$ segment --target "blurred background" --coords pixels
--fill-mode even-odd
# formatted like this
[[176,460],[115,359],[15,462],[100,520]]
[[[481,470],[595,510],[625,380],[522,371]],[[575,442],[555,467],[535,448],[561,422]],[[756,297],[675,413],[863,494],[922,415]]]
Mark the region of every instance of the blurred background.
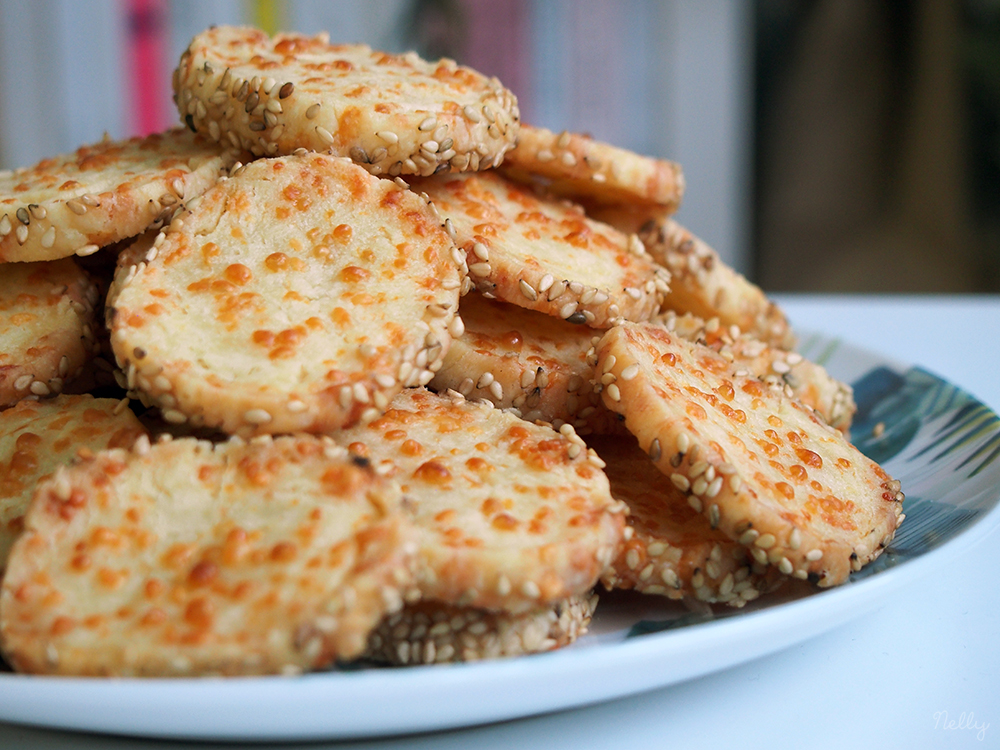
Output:
[[1000,292],[1000,0],[457,0],[0,0],[0,168],[17,168],[100,139],[105,132],[116,138],[158,131],[178,122],[171,98],[170,73],[192,36],[211,24],[252,24],[269,31],[329,32],[332,42],[361,42],[392,52],[415,49],[428,58],[447,56],[499,78],[518,95],[524,120],[554,130],[575,130],[642,153],[681,162],[689,188],[677,219],[720,251],[722,258],[770,291]]

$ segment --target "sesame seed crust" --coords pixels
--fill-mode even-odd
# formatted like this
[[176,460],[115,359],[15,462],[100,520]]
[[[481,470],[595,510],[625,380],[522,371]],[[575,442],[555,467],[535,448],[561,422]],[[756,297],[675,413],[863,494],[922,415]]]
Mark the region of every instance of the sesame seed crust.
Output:
[[56,395],[74,378],[92,355],[97,345],[94,333],[94,317],[95,287],[81,268],[71,258],[50,262],[18,263],[3,264],[0,276],[0,409],[24,399]]
[[352,658],[362,653],[369,633],[385,615],[397,610],[410,583],[411,528],[399,511],[400,492],[320,438],[306,436],[217,444],[186,438],[150,444],[142,437],[131,451],[114,449],[86,458],[41,485],[25,520],[25,531],[13,547],[0,595],[0,646],[15,670],[33,673],[114,676],[224,675],[286,673],[328,666],[336,658]]
[[401,611],[387,617],[371,635],[365,657],[374,661],[397,666],[441,663],[472,662],[487,659],[507,658],[549,651],[569,645],[586,632],[597,603],[596,594],[586,594],[567,598],[550,606],[537,608],[520,614],[490,611],[469,607],[458,607],[430,601],[405,606]]
[[36,165],[0,175],[0,262],[49,260],[94,253],[99,248],[139,234],[153,224],[167,219],[182,201],[196,197],[218,181],[235,159],[234,153],[178,127],[163,133],[121,141],[106,140],[79,148],[74,153],[46,159]]
[[784,314],[776,304],[767,298],[762,290],[722,261],[717,252],[670,217],[659,221],[649,221],[639,232],[639,236],[653,259],[671,272],[670,292],[666,296],[664,307],[680,313],[691,313],[706,320],[717,318],[723,326],[735,325],[769,345],[779,349],[791,350],[795,343],[795,337]]
[[360,45],[330,45],[326,35],[310,36],[283,32],[271,38],[257,29],[219,26],[197,35],[181,57],[173,79],[175,100],[181,117],[192,129],[260,156],[288,155],[300,147],[350,158],[373,174],[390,176],[484,169],[498,165],[515,142],[520,118],[516,97],[496,80],[447,59],[427,63],[415,54],[391,55]]
[[668,289],[669,275],[649,258],[638,239],[587,218],[577,205],[543,196],[494,172],[456,175],[444,174],[414,182],[413,189],[425,192],[454,229],[457,244],[465,252],[471,284],[486,296],[594,328],[606,328],[622,320],[646,321],[657,312]]
[[349,429],[332,435],[337,442],[371,461],[378,471],[399,482],[410,504],[419,533],[417,583],[425,597],[446,603],[521,613],[590,590],[617,550],[624,526],[623,507],[610,497],[606,477],[568,424],[559,433],[547,426],[528,423],[485,402],[472,402],[453,392],[444,397],[422,389],[409,389],[397,396],[384,416],[366,426]]
[[160,408],[166,421],[219,428],[231,434],[320,432],[375,418],[402,387],[428,382],[450,343],[449,327],[458,307],[460,272],[452,257],[453,245],[425,199],[389,181],[377,179],[345,159],[313,153],[251,162],[186,209],[155,239],[145,237],[124,253],[107,299],[112,347],[129,389]]
[[673,599],[688,597],[701,601],[740,607],[778,585],[782,577],[776,569],[756,563],[747,549],[731,539],[691,506],[685,493],[658,470],[648,455],[631,439],[596,437],[587,441],[606,464],[605,470],[615,498],[626,503],[629,509],[628,524],[632,533],[601,580],[608,589],[629,589]]
[[464,328],[462,335],[453,341],[440,369],[428,385],[435,391],[454,390],[471,399],[484,399],[531,422],[538,420],[551,423],[558,429],[564,423],[571,424],[579,434],[621,432],[620,419],[605,407],[594,384],[593,330],[533,311],[471,293],[462,298],[459,309]]
[[575,200],[604,204],[648,205],[671,213],[676,211],[682,199],[685,187],[683,172],[679,164],[640,155],[622,148],[595,140],[585,135],[567,132],[555,133],[546,129],[522,124],[516,147],[508,153],[501,168],[509,176],[520,181],[541,181],[555,194]]
[[0,413],[0,577],[5,567],[10,549],[23,527],[23,520],[38,483],[49,479],[58,467],[76,457],[81,450],[95,453],[108,448],[130,448],[139,436],[146,434],[146,430],[128,408],[120,409],[120,402],[113,399],[96,399],[89,395],[60,395],[43,401],[25,400]]
[[[614,357],[610,370],[619,376],[617,397],[604,390],[605,404],[625,417],[626,426],[664,474],[688,496],[688,502],[731,538],[747,546],[756,562],[771,564],[786,574],[828,586],[844,582],[850,573],[878,556],[893,536],[902,517],[902,494],[898,483],[806,407],[754,378],[737,374],[729,362],[709,348],[688,342],[655,325],[624,324],[609,331],[598,345],[598,368]],[[636,375],[627,381],[619,377],[623,369],[638,364]]]
[[690,314],[679,315],[671,310],[656,317],[653,321],[689,341],[696,342],[709,347],[739,368],[760,379],[770,388],[779,390],[815,410],[826,422],[847,435],[856,409],[851,386],[832,377],[823,367],[804,358],[798,353],[769,346],[750,334],[741,333],[736,326],[723,327],[717,318],[707,322]]

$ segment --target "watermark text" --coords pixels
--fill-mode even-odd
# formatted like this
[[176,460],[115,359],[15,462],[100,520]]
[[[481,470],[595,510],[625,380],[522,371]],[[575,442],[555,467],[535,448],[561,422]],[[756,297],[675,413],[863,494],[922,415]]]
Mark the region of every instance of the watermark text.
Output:
[[984,740],[986,732],[990,725],[988,722],[976,722],[973,712],[963,712],[957,717],[950,715],[948,711],[938,711],[933,713],[934,729],[949,730],[961,730],[974,732],[977,739],[981,741]]

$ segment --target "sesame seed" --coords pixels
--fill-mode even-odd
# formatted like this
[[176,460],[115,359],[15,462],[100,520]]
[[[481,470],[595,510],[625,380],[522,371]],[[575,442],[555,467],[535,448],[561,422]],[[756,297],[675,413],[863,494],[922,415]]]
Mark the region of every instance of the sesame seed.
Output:
[[682,432],[678,434],[676,441],[676,447],[678,452],[682,453],[686,453],[690,445],[690,439],[687,433]]
[[[655,462],[658,462],[662,456],[662,450],[659,438],[654,438],[651,442],[647,452],[650,459]],[[684,478],[685,483],[688,481]]]
[[538,586],[535,582],[528,580],[530,581],[525,581],[521,588],[522,594],[529,598],[536,599],[541,596],[541,592]]
[[619,376],[622,381],[631,381],[639,374],[640,366],[638,363],[634,363],[623,369]]
[[532,301],[537,300],[538,295],[534,289],[523,279],[519,279],[519,288],[521,293],[528,299]]
[[628,550],[626,554],[626,563],[628,567],[632,570],[636,569],[638,565],[640,560],[638,551],[634,548]]
[[492,270],[489,263],[475,263],[469,265],[469,272],[475,276],[484,277],[489,276]]
[[317,134],[324,143],[328,145],[332,145],[335,139],[331,133],[326,129],[321,126],[316,126],[315,130]]
[[[547,297],[548,301],[552,301],[561,296],[566,289],[567,285],[565,281],[557,281],[552,284],[548,290]],[[566,317],[565,315],[560,317]]]
[[720,492],[723,482],[723,477],[719,476],[710,481],[710,482],[704,493],[705,497],[711,498],[715,497]]
[[690,482],[687,477],[682,474],[674,472],[670,475],[670,479],[674,486],[683,492],[690,490]]
[[756,539],[760,536],[759,532],[754,529],[748,529],[739,536],[737,540],[741,545],[748,546],[756,541]]
[[801,545],[801,534],[800,530],[795,526],[789,536],[789,540],[788,545],[790,549],[794,550],[798,550]]
[[661,542],[652,542],[647,548],[647,554],[652,557],[657,557],[667,551],[668,545]]
[[0,220],[0,236],[6,236],[10,234],[13,228],[9,218],[7,214],[4,214]]
[[806,560],[813,562],[820,560],[823,556],[823,551],[819,549],[813,549],[808,552],[805,556]]
[[263,409],[256,408],[246,411],[243,415],[243,417],[246,422],[257,425],[261,424],[265,424],[271,421],[272,417],[270,413]]
[[100,250],[100,246],[95,244],[89,244],[91,245],[86,245],[77,249],[75,252],[76,256],[84,257],[92,255]]
[[424,132],[430,131],[434,129],[437,125],[437,120],[435,116],[431,116],[426,118],[419,124],[418,129],[419,131]]
[[621,395],[618,386],[614,384],[609,384],[605,391],[608,395],[613,401],[618,402],[621,400]]
[[758,537],[754,542],[755,546],[765,550],[769,549],[775,545],[776,539],[774,535],[769,533],[767,533]]
[[187,421],[187,417],[183,413],[173,409],[167,409],[162,412],[163,419],[169,423],[176,424],[181,424]]

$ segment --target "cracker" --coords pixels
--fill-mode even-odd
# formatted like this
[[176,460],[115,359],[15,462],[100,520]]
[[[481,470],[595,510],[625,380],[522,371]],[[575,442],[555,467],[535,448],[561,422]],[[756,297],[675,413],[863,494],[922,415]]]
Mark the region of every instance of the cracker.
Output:
[[761,289],[723,262],[716,251],[672,219],[667,218],[660,222],[649,222],[638,235],[655,261],[671,272],[671,286],[663,306],[680,313],[691,313],[706,320],[717,318],[723,326],[735,325],[773,347],[789,350],[794,347],[795,338],[787,320],[779,307],[768,298]]
[[781,576],[773,569],[755,562],[746,548],[711,526],[709,521],[688,503],[688,499],[654,464],[632,439],[604,438],[588,439],[588,443],[607,465],[605,469],[615,498],[626,503],[629,509],[628,524],[631,534],[616,558],[601,579],[607,589],[633,589],[643,593],[677,599],[688,597],[701,601],[740,607],[775,587]]
[[608,331],[598,348],[598,368],[612,372],[617,379],[601,392],[608,407],[625,415],[626,426],[661,471],[688,496],[688,501],[728,536],[748,546],[755,560],[772,564],[783,573],[828,586],[844,582],[850,573],[878,556],[892,538],[901,518],[903,496],[898,482],[853,447],[844,437],[799,402],[771,389],[755,378],[733,374],[731,364],[711,349],[684,341],[659,326],[626,324]]
[[770,387],[782,390],[786,396],[797,399],[817,412],[829,424],[847,435],[856,409],[851,386],[834,378],[821,366],[806,359],[799,353],[769,346],[750,334],[741,333],[736,326],[723,327],[716,318],[706,322],[688,313],[680,315],[668,310],[653,320],[687,340],[708,346],[733,363],[736,368],[763,380]]
[[622,509],[611,497],[598,461],[567,424],[559,433],[546,426],[527,423],[484,402],[469,402],[456,393],[447,398],[422,389],[410,389],[397,396],[384,416],[365,427],[353,428],[333,435],[338,442],[372,461],[377,470],[399,482],[412,507],[419,534],[417,580],[425,597],[445,603],[522,613],[590,590],[617,550],[624,524]]
[[685,187],[683,172],[679,164],[644,156],[591,138],[585,135],[567,132],[556,133],[540,127],[521,125],[517,146],[506,156],[502,170],[516,180],[541,182],[552,193],[578,201],[617,205],[641,205],[659,208],[671,213],[676,211],[682,199]]
[[95,453],[108,448],[130,448],[137,438],[147,432],[127,405],[113,399],[96,399],[89,395],[60,395],[53,399],[42,401],[26,400],[0,413],[0,577],[4,570],[11,546],[23,527],[23,519],[38,483],[49,478],[57,468],[77,456],[80,451]]
[[97,289],[71,258],[50,262],[0,264],[0,409],[25,398],[49,396],[61,392],[66,383],[78,374],[97,346],[95,335],[94,305],[97,301]]
[[557,429],[564,423],[572,424],[579,434],[615,432],[619,430],[620,418],[605,407],[593,385],[595,331],[533,311],[471,293],[462,298],[459,309],[464,326],[464,332],[453,341],[442,365],[428,385],[435,391],[455,390],[468,398],[488,400],[499,408],[508,409],[529,422],[539,420],[551,423]]
[[365,658],[392,665],[412,665],[457,662],[470,662],[488,659],[507,658],[549,651],[569,645],[586,632],[597,603],[597,595],[580,595],[520,614],[490,611],[468,607],[458,607],[427,601],[405,606],[402,610],[386,618],[370,636]]
[[151,445],[141,438],[131,452],[110,449],[57,474],[38,489],[21,537],[14,545],[0,595],[0,646],[16,670],[33,673],[128,676],[286,673],[329,666],[334,659],[355,657],[362,652],[369,633],[385,615],[399,608],[409,582],[410,526],[399,512],[400,493],[337,448],[311,436],[217,444],[185,438]]
[[0,262],[46,260],[94,253],[101,247],[137,235],[175,210],[180,202],[196,197],[214,184],[236,158],[208,140],[180,128],[123,141],[106,140],[79,148],[74,153],[46,159],[29,168],[0,173]]
[[516,305],[592,327],[605,328],[621,320],[645,321],[658,311],[670,277],[652,262],[638,239],[587,218],[578,206],[543,196],[493,172],[470,175],[442,175],[414,182],[414,189],[425,191],[448,222],[447,226],[465,254],[471,281],[480,292]]
[[124,254],[108,299],[113,351],[130,387],[161,409],[166,421],[218,428],[232,434],[328,431],[377,416],[403,386],[427,383],[450,342],[449,328],[458,306],[460,279],[453,257],[457,253],[426,200],[388,180],[379,180],[345,159],[313,153],[251,162],[181,213],[148,245],[141,240]]
[[496,166],[514,143],[518,130],[519,114],[516,97],[498,82],[446,58],[431,64],[413,53],[390,55],[362,45],[329,45],[327,35],[279,34],[272,38],[257,29],[219,26],[198,34],[183,54],[174,76],[175,99],[182,117],[192,129],[209,135],[212,139],[267,156],[293,153],[299,147],[349,157],[374,174],[431,174],[442,169],[465,171]]

